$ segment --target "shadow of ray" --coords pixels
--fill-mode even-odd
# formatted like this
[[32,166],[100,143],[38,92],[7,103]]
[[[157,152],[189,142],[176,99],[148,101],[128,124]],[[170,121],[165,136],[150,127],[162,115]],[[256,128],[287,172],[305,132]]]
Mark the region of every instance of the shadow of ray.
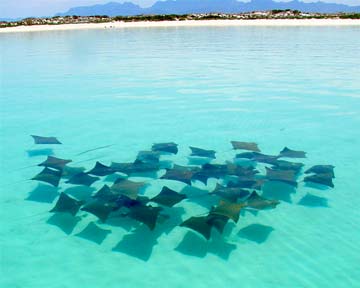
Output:
[[82,186],[74,186],[76,187],[71,187],[66,189],[64,192],[65,193],[77,199],[78,200],[86,201],[90,200],[93,193],[96,189],[92,187]]
[[107,235],[111,233],[111,230],[103,229],[97,226],[94,222],[90,222],[80,233],[74,235],[76,236],[93,242],[100,245],[105,239],[107,236]]
[[150,258],[154,247],[158,242],[157,240],[160,235],[154,231],[150,231],[145,225],[141,225],[131,233],[124,236],[122,240],[111,250],[113,251],[123,253],[128,255],[139,259],[147,262]]
[[252,224],[240,230],[239,231],[237,235],[242,238],[261,244],[267,240],[270,234],[274,229],[270,226],[268,226],[260,224]]
[[47,185],[42,184],[38,184],[36,188],[31,191],[28,196],[25,200],[38,202],[45,203],[52,203],[57,196],[59,195],[58,188],[59,187],[55,187]]
[[216,237],[214,232],[212,240],[208,241],[199,235],[198,235],[190,231],[185,234],[185,235],[179,244],[175,249],[176,251],[188,256],[198,257],[199,258],[203,258],[209,253],[213,254],[227,261],[231,254],[231,252],[235,250],[237,246],[235,244],[227,243],[225,242],[223,237],[220,234]]
[[44,148],[42,149],[35,149],[27,150],[28,157],[47,156],[54,155],[54,153],[53,149],[49,148]]
[[328,203],[328,199],[310,194],[306,194],[298,203],[298,205],[306,206],[311,207],[324,207],[328,208],[329,207]]
[[274,181],[270,181],[272,182],[266,182],[263,186],[263,190],[262,188],[263,193],[262,196],[269,199],[281,200],[290,203],[292,203],[291,196],[291,194],[296,193],[296,188],[292,186],[285,183]]
[[66,213],[56,213],[50,217],[46,222],[51,225],[57,226],[59,228],[67,235],[71,234],[77,223],[82,219],[78,216],[75,217],[70,214]]

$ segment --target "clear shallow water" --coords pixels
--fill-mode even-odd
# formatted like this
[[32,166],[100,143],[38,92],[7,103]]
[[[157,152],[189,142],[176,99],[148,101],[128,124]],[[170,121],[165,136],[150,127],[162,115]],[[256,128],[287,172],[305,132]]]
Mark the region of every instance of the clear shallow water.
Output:
[[[360,275],[357,267],[360,262],[359,202],[360,140],[360,32],[358,27],[295,27],[291,28],[255,27],[176,28],[49,32],[1,35],[1,98],[0,102],[1,202],[1,287],[141,287],[206,287],[239,285],[247,287],[359,287]],[[296,192],[287,197],[278,195],[284,201],[274,210],[243,214],[235,228],[227,230],[223,239],[215,234],[209,243],[181,226],[165,233],[141,231],[130,238],[127,225],[98,224],[102,228],[112,231],[100,245],[94,243],[95,236],[81,237],[75,236],[96,218],[90,215],[82,218],[72,230],[71,221],[51,218],[47,211],[54,206],[50,199],[34,193],[38,183],[26,181],[41,170],[36,167],[21,169],[41,162],[46,157],[29,155],[26,151],[36,149],[29,134],[56,135],[64,144],[54,148],[55,155],[81,162],[86,168],[91,168],[96,159],[108,164],[112,161],[132,161],[139,150],[149,149],[153,142],[173,141],[179,144],[178,164],[186,164],[189,144],[219,151],[219,163],[233,156],[229,140],[256,141],[265,153],[276,154],[285,146],[307,151],[306,165],[334,164],[336,176],[334,189],[318,190],[300,184]],[[186,213],[182,217],[204,213],[206,208],[185,202]],[[82,151],[110,144],[115,146],[75,156]],[[322,198],[302,200],[308,193]],[[157,192],[155,184],[148,189],[149,194]],[[71,186],[62,185],[60,192]],[[253,230],[242,230],[250,225]]]

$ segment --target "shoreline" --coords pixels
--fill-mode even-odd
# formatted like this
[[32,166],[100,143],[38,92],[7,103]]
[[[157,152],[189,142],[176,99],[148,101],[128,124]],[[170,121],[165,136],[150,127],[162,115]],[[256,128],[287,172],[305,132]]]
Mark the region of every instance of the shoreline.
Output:
[[360,19],[257,19],[255,20],[196,20],[174,21],[160,21],[118,22],[90,23],[72,24],[48,25],[42,25],[22,26],[1,28],[0,33],[29,32],[53,31],[74,30],[115,29],[131,28],[172,27],[204,27],[208,26],[213,27],[236,26],[273,26],[278,27],[301,26],[360,26]]

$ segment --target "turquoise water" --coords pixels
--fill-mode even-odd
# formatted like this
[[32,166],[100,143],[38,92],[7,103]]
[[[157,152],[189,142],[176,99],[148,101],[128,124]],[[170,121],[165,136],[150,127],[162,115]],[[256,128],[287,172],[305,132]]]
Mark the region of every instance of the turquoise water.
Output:
[[[194,27],[21,33],[0,35],[1,61],[0,120],[1,184],[1,235],[1,287],[220,287],[359,287],[360,239],[359,225],[360,113],[360,29],[356,27],[246,27],[198,28]],[[103,163],[132,161],[139,150],[149,149],[153,143],[173,141],[179,144],[179,155],[169,158],[186,165],[189,145],[220,151],[216,163],[222,163],[236,155],[231,149],[230,140],[257,142],[264,153],[276,154],[285,146],[307,152],[306,167],[316,164],[331,164],[335,166],[335,189],[318,190],[300,183],[296,193],[285,194],[275,190],[270,193],[282,200],[276,209],[242,214],[236,226],[229,223],[223,237],[215,233],[209,242],[182,226],[167,231],[149,231],[140,227],[134,233],[130,224],[100,223],[90,214],[82,214],[76,219],[59,219],[47,212],[55,205],[57,193],[72,188],[62,184],[57,192],[33,181],[25,181],[41,171],[36,165],[45,159],[44,155],[36,156],[31,134],[57,137],[65,144],[51,147],[56,156],[70,159],[87,168],[91,168],[97,159]],[[206,208],[189,201],[178,206],[185,209],[182,219],[205,212]],[[102,229],[111,230],[105,236],[99,231],[81,237],[77,235],[93,220]],[[145,193],[156,194],[159,184],[156,180]],[[113,146],[79,155],[83,151],[112,144]],[[90,191],[79,189],[71,192],[78,197]],[[171,184],[173,189],[180,189],[185,185]],[[206,189],[201,183],[194,183],[198,188]],[[106,236],[101,244],[99,238]],[[93,187],[102,187],[100,182]]]

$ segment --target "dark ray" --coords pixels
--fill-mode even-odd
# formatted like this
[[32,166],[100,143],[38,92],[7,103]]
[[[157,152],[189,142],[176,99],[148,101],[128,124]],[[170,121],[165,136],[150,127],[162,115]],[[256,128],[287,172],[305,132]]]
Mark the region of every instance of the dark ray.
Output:
[[266,168],[266,178],[271,181],[278,181],[283,182],[292,186],[297,187],[296,174],[294,170],[274,170],[267,167]]
[[166,174],[161,177],[161,179],[173,180],[183,182],[189,185],[191,185],[191,179],[193,179],[194,174],[198,172],[200,168],[196,167],[189,167],[177,165],[173,165],[175,166],[171,169],[167,170]]
[[68,180],[65,182],[70,184],[79,185],[90,186],[96,181],[100,180],[100,178],[98,177],[93,177],[88,175],[88,174],[82,172],[73,176]]
[[142,205],[132,206],[128,215],[128,216],[148,226],[151,231],[155,228],[156,224],[159,214],[162,209],[161,207],[155,207]]
[[164,186],[159,194],[151,199],[151,201],[165,206],[171,207],[178,203],[187,198],[188,197],[184,194],[178,193],[172,190],[165,186]]
[[215,159],[216,158],[215,155],[216,151],[212,150],[207,150],[190,146],[189,148],[190,148],[192,152],[190,156],[201,157],[211,158]]
[[109,186],[105,184],[102,188],[95,193],[92,197],[95,198],[99,200],[106,201],[106,202],[115,201],[119,196],[119,194],[114,193]]
[[115,208],[115,204],[104,201],[97,199],[96,199],[85,204],[81,209],[82,210],[92,214],[99,218],[102,222],[105,222],[109,215],[114,209]]
[[140,161],[144,163],[158,163],[161,155],[161,153],[157,151],[139,151],[137,156],[136,159],[136,160]]
[[90,152],[102,149],[108,148],[114,145],[115,144],[111,144],[111,145],[102,146],[87,150],[80,153],[76,154],[76,156],[82,155],[87,153]]
[[210,211],[210,215],[219,215],[224,216],[234,221],[234,222],[238,222],[240,213],[240,210],[246,206],[242,203],[232,203],[227,201],[221,200],[220,200],[219,204]]
[[199,233],[204,236],[207,240],[209,240],[211,235],[211,229],[212,227],[210,223],[208,222],[209,220],[208,216],[202,216],[198,217],[192,217],[186,220],[178,226],[189,228]]
[[302,151],[300,151],[292,150],[287,147],[286,147],[280,152],[279,156],[281,157],[294,158],[306,158],[306,152]]
[[112,192],[118,194],[120,194],[126,196],[131,199],[135,200],[138,196],[139,190],[146,184],[143,182],[135,182],[124,179],[118,178],[111,187]]
[[177,144],[172,142],[168,142],[170,143],[161,143],[153,144],[152,149],[152,151],[164,152],[166,153],[177,154],[178,152]]
[[322,174],[318,174],[307,176],[304,178],[304,182],[310,182],[319,184],[327,186],[334,188],[334,185],[332,181],[333,175],[330,173],[324,173]]
[[257,171],[253,166],[246,166],[246,167],[233,164],[227,164],[227,174],[229,175],[233,175],[241,177],[246,176],[253,176],[259,173],[258,169]]
[[272,164],[276,163],[277,159],[278,161],[279,156],[276,156],[268,155],[256,152],[243,152],[245,153],[236,154],[235,158],[238,159],[249,159],[249,160],[261,163]]
[[227,223],[229,219],[227,216],[222,215],[212,214],[210,213],[207,217],[207,223],[211,226],[218,230],[219,233],[222,234]]
[[131,199],[124,195],[119,195],[116,199],[114,203],[116,204],[116,210],[117,210],[123,207],[128,208],[132,208],[135,206],[145,206],[150,200],[148,197],[144,196],[139,196],[134,200],[135,199]]
[[225,187],[221,185],[217,184],[215,190],[210,194],[215,194],[218,196],[231,202],[236,202],[239,198],[243,198],[249,196],[250,193],[246,190],[241,189],[236,187],[233,188]]
[[257,144],[253,142],[245,142],[235,141],[231,141],[231,143],[233,147],[233,149],[237,150],[241,149],[242,150],[247,150],[256,152],[260,152],[260,149],[259,149]]
[[62,178],[68,179],[74,176],[75,175],[85,171],[85,168],[83,167],[78,167],[64,166],[63,170],[62,171]]
[[313,173],[318,174],[331,174],[332,178],[335,178],[334,171],[335,166],[331,165],[316,165],[312,167],[305,171],[305,174]]
[[41,136],[31,135],[33,137],[35,144],[63,144],[55,137],[45,137]]
[[201,169],[201,170],[195,172],[192,179],[201,181],[205,184],[206,184],[208,179],[210,178],[214,178],[218,179],[228,174],[228,167],[227,165],[217,164],[204,164]]
[[38,165],[38,166],[42,166],[55,169],[58,170],[63,170],[65,166],[66,165],[71,162],[72,162],[72,160],[68,160],[55,157],[52,156],[48,156],[46,160]]
[[277,200],[271,200],[264,198],[259,195],[254,191],[253,191],[251,195],[247,198],[245,202],[246,206],[252,208],[260,210],[268,208],[275,208],[280,202]]
[[31,180],[35,180],[45,182],[50,184],[56,187],[59,185],[59,182],[61,178],[62,172],[57,170],[50,169],[46,167],[41,171],[41,172],[31,179]]
[[79,209],[83,204],[84,202],[71,197],[65,193],[63,191],[60,195],[58,200],[54,207],[54,208],[51,209],[50,212],[64,212],[69,213],[74,216],[75,216]]
[[128,175],[131,174],[137,173],[152,172],[158,171],[160,169],[160,165],[158,163],[144,162],[138,160],[133,163],[120,163],[112,162],[110,168],[111,166],[111,169],[117,172],[123,173]]
[[115,173],[115,172],[112,168],[101,163],[97,161],[95,165],[91,170],[86,173],[89,174],[97,176],[106,176]]
[[274,166],[271,168],[278,170],[292,170],[296,172],[298,174],[304,165],[303,163],[291,162],[283,160],[278,160],[271,164]]

